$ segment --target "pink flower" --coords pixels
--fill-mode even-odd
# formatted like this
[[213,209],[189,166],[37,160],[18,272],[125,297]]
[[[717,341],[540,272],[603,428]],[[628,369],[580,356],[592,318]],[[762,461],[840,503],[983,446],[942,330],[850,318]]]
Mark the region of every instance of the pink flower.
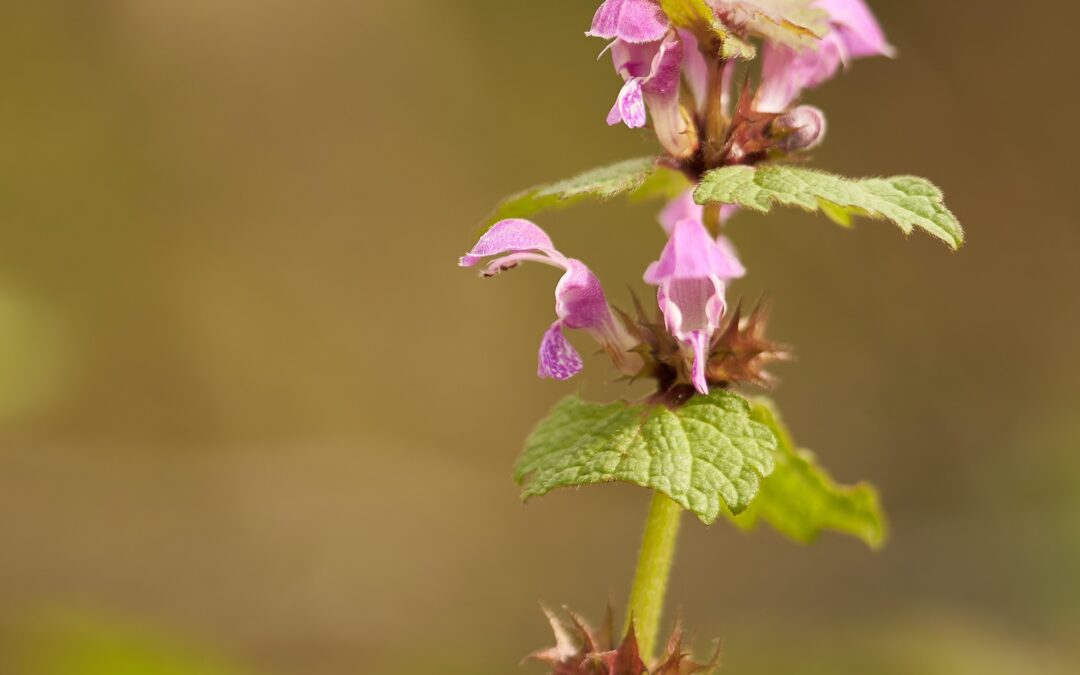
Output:
[[690,62],[689,72],[693,73],[692,88],[704,92],[705,65],[695,41],[689,50],[678,32],[672,32],[662,41],[640,44],[617,40],[612,44],[611,51],[615,69],[623,77],[625,84],[607,118],[608,125],[623,123],[632,128],[645,127],[650,113],[655,131],[663,147],[675,157],[684,158],[696,151],[698,142],[695,128],[681,105],[680,92],[684,62]]
[[581,261],[565,257],[555,247],[546,233],[531,221],[512,219],[495,224],[460,261],[460,266],[473,267],[487,258],[491,258],[484,270],[484,276],[493,276],[526,261],[539,262],[565,271],[555,290],[557,319],[545,333],[540,346],[538,358],[538,376],[565,381],[579,372],[583,366],[581,357],[564,335],[565,328],[581,330],[589,334],[601,344],[623,372],[633,375],[637,373],[642,363],[638,355],[630,353],[638,343],[614,317],[598,279]]
[[704,224],[702,207],[694,203],[690,192],[671,202],[661,215],[661,221],[670,236],[659,260],[648,267],[644,278],[647,283],[658,286],[658,303],[664,315],[667,329],[692,355],[692,382],[700,393],[707,394],[709,390],[706,375],[706,370],[712,340],[726,311],[726,283],[745,275],[746,271],[729,242],[723,238],[713,240]]
[[816,0],[816,5],[830,15],[830,29],[822,38],[816,49],[797,51],[782,45],[767,43],[763,51],[762,83],[754,105],[759,112],[783,113],[806,89],[812,89],[834,77],[842,66],[857,58],[872,56],[893,56],[895,52],[866,4],[861,0]]
[[587,35],[610,40],[616,39],[630,43],[643,43],[659,41],[669,32],[670,22],[659,4],[653,0],[606,0],[595,13],[591,28]]

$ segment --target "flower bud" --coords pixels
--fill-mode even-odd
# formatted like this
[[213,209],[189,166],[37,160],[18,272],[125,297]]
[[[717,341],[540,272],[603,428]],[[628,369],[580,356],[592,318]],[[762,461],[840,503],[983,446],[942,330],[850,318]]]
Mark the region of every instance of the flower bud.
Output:
[[777,147],[787,152],[793,152],[809,150],[819,146],[824,139],[826,131],[826,121],[824,113],[817,107],[806,105],[801,105],[791,110],[774,120],[771,126],[770,135],[778,139]]

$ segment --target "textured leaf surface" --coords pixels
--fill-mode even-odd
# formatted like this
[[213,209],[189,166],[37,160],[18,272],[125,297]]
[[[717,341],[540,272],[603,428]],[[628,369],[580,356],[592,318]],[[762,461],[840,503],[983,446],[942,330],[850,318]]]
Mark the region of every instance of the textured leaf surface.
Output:
[[720,21],[713,9],[703,0],[660,0],[661,5],[669,18],[675,25],[692,30],[700,39],[708,37],[714,39],[719,45],[718,50],[721,56],[726,59],[752,60],[757,55],[756,46],[742,39]]
[[732,29],[756,35],[776,43],[784,44],[796,49],[816,48],[817,42],[828,29],[828,14],[807,0],[757,0],[747,1],[733,0],[717,4],[717,14],[723,24]]
[[714,22],[714,12],[704,0],[660,0],[660,4],[668,17],[675,25],[685,28],[692,28],[701,24],[710,25]]
[[809,451],[797,449],[772,404],[760,398],[753,404],[752,417],[770,428],[778,440],[775,471],[764,480],[758,497],[744,513],[733,518],[737,525],[750,530],[764,520],[781,533],[799,542],[811,543],[824,531],[831,530],[855,536],[874,548],[880,547],[886,538],[886,522],[876,490],[867,483],[849,487],[837,485]]
[[585,199],[607,200],[624,194],[634,198],[673,198],[689,187],[689,181],[679,172],[656,165],[655,158],[650,157],[624,161],[613,165],[591,170],[569,179],[550,184],[534,187],[507,198],[498,205],[485,221],[483,226],[485,230],[493,224],[507,218],[528,218],[542,211],[569,206]]
[[706,174],[695,193],[695,199],[701,204],[713,202],[736,204],[766,213],[777,203],[787,206],[795,206],[812,211],[821,210],[838,223],[849,226],[852,214],[892,221],[908,234],[918,227],[956,249],[963,245],[964,233],[959,222],[944,204],[944,196],[938,188],[925,179],[908,176],[886,178],[850,179],[801,167],[773,165],[760,167],[740,166],[722,167]]
[[739,513],[747,508],[759,490],[762,478],[772,473],[777,442],[769,427],[751,419],[748,401],[730,392],[721,391],[693,398],[680,409],[620,403],[605,405],[588,403],[575,396],[564,399],[531,435],[515,470],[515,480],[525,485],[524,499],[542,495],[554,489],[610,482],[625,482],[660,491],[710,525],[724,511]]

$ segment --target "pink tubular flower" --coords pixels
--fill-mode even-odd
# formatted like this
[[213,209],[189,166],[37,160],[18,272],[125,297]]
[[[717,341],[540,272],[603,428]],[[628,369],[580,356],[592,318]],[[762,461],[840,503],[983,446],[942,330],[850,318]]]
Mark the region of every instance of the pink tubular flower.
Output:
[[895,50],[887,41],[884,34],[867,5],[861,0],[816,0],[815,5],[829,13],[830,28],[815,49],[796,51],[781,45],[767,43],[763,52],[762,83],[757,95],[755,107],[760,112],[783,112],[804,90],[816,87],[835,76],[841,66],[848,64],[853,59],[872,56],[894,56]]
[[694,203],[689,192],[671,203],[661,215],[661,222],[671,235],[658,261],[649,266],[644,278],[647,283],[658,286],[658,303],[664,315],[667,329],[693,356],[692,378],[694,386],[701,394],[709,393],[706,370],[713,335],[718,330],[726,308],[725,292],[727,282],[745,275],[745,270],[727,239],[713,240],[702,222],[702,207]]
[[611,40],[617,39],[625,42],[638,44],[659,41],[669,32],[670,22],[661,7],[653,0],[605,0],[594,15],[591,29],[586,34],[590,36]]
[[623,77],[625,84],[606,120],[610,126],[622,122],[631,128],[645,127],[648,118],[647,111],[652,115],[654,128],[658,138],[666,150],[674,156],[681,158],[691,155],[697,148],[696,133],[680,104],[680,88],[683,63],[686,50],[677,33],[672,33],[660,42],[637,44],[618,40],[610,47],[616,71]]
[[486,258],[492,258],[484,270],[484,276],[493,276],[526,261],[538,262],[564,270],[555,292],[557,319],[546,332],[540,345],[538,361],[538,376],[564,381],[580,372],[583,366],[581,357],[565,337],[563,328],[583,330],[599,342],[623,372],[633,375],[637,373],[642,364],[640,357],[629,352],[638,344],[613,315],[598,279],[581,261],[565,257],[555,247],[546,233],[531,221],[512,219],[496,223],[459,262],[462,267],[473,267]]
[[625,83],[607,119],[609,125],[624,123],[631,128],[644,128],[651,113],[658,138],[665,149],[678,159],[688,157],[696,151],[698,144],[696,128],[680,101],[680,87],[683,75],[699,109],[704,109],[707,83],[707,65],[694,36],[688,31],[675,29],[656,0],[605,0],[596,12],[588,35],[613,40],[610,46],[615,68]]

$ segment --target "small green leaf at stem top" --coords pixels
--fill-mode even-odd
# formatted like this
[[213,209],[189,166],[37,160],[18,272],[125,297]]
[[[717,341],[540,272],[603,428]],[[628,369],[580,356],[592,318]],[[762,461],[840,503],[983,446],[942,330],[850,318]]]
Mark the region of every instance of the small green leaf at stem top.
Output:
[[528,189],[503,200],[484,221],[481,230],[486,231],[494,223],[511,218],[528,218],[542,211],[569,206],[586,199],[608,200],[621,195],[626,195],[633,199],[668,199],[676,197],[690,187],[688,179],[678,171],[658,165],[655,158],[647,157],[620,162],[616,164],[590,170],[569,179]]
[[781,44],[797,50],[815,47],[817,42],[828,30],[828,14],[814,3],[803,0],[757,0],[749,1],[731,0],[717,6],[718,17],[725,25],[762,38],[770,42]]
[[827,13],[804,0],[754,0],[750,2],[731,0],[714,8],[704,0],[660,0],[660,4],[671,21],[677,26],[691,30],[701,39],[712,39],[719,45],[719,55],[725,59],[753,60],[756,56],[756,48],[749,38],[758,37],[796,49],[812,47],[828,28]]
[[752,418],[770,428],[778,440],[775,471],[764,480],[758,496],[745,512],[731,519],[743,529],[753,529],[763,520],[785,536],[801,543],[813,543],[826,529],[855,536],[873,548],[881,548],[888,530],[877,492],[871,485],[863,483],[850,487],[836,484],[826,471],[818,465],[812,452],[797,449],[771,401],[760,397],[753,402]]
[[964,244],[964,231],[958,220],[945,206],[942,192],[926,179],[908,176],[885,178],[851,179],[801,167],[781,165],[732,166],[716,169],[707,173],[695,191],[695,200],[700,204],[720,203],[735,204],[766,213],[776,204],[799,207],[811,211],[820,210],[840,225],[850,226],[852,216],[860,215],[892,221],[907,234],[918,228],[943,241],[953,249],[958,249]]
[[750,403],[736,394],[721,390],[705,396],[695,396],[675,410],[663,405],[634,405],[620,402],[607,405],[588,403],[575,396],[564,399],[531,435],[515,470],[515,479],[525,486],[523,498],[543,495],[554,489],[612,482],[627,482],[660,492],[699,517],[706,525],[715,522],[722,512],[740,513],[749,507],[760,488],[761,480],[773,471],[777,439],[767,426],[751,418]]

